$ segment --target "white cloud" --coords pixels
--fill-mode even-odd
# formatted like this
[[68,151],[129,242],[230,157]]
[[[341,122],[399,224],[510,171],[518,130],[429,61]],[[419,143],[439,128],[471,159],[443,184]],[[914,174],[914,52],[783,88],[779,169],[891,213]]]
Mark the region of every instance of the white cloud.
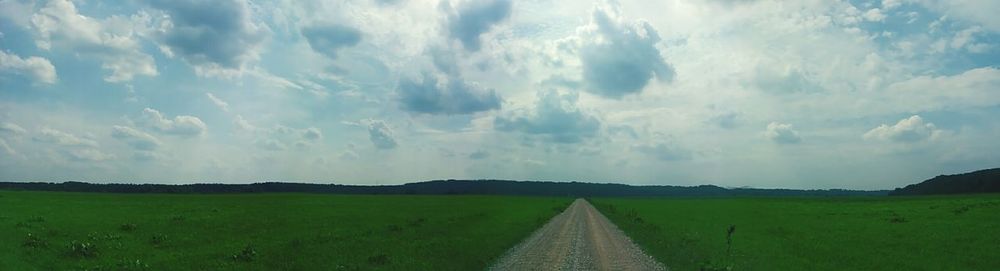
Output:
[[253,131],[257,129],[257,127],[251,124],[241,115],[236,115],[234,119],[233,124],[239,129],[243,131]]
[[792,124],[787,124],[775,122],[770,122],[767,126],[764,136],[774,142],[781,144],[793,144],[801,142],[801,138],[799,135],[798,131],[794,130]]
[[8,156],[13,156],[17,154],[17,152],[2,138],[0,138],[0,150],[4,150],[2,152]]
[[318,128],[314,127],[311,127],[301,130],[302,138],[308,141],[312,141],[313,142],[321,140],[323,137],[322,133]]
[[283,151],[289,148],[283,143],[277,140],[267,138],[269,139],[261,139],[256,142],[256,144],[259,148],[270,151]]
[[996,10],[1000,10],[1000,1],[984,0],[950,1],[922,0],[918,0],[917,2],[929,9],[939,12],[953,19],[980,25],[995,32],[1000,31],[1000,17],[996,16]]
[[97,147],[98,143],[92,139],[84,138],[65,132],[45,127],[40,130],[38,135],[33,138],[37,141],[56,144],[61,146],[82,147]]
[[362,33],[356,28],[349,26],[337,24],[318,24],[304,27],[301,30],[302,35],[304,36],[312,49],[317,52],[325,55],[333,59],[337,58],[337,52],[343,48],[357,45],[362,40]]
[[23,59],[17,55],[0,50],[0,74],[6,73],[26,76],[35,82],[47,84],[52,84],[56,82],[57,78],[55,67],[45,58],[34,56],[28,57]]
[[165,118],[159,111],[149,108],[145,108],[139,121],[138,122],[142,125],[161,133],[182,136],[197,136],[204,133],[207,127],[198,117],[182,115],[177,116],[172,119]]
[[424,74],[419,82],[408,78],[401,79],[398,85],[397,93],[400,97],[401,108],[409,112],[431,114],[467,114],[498,109],[500,108],[502,101],[495,89],[483,87],[476,83],[467,82],[456,76],[446,78],[442,83],[433,75]]
[[688,160],[692,159],[693,155],[691,151],[676,145],[677,144],[659,143],[654,144],[646,144],[633,146],[632,149],[644,154],[663,161],[671,161]]
[[136,33],[136,28],[143,28],[148,19],[144,14],[140,13],[131,17],[113,16],[104,20],[100,20],[82,15],[77,10],[73,2],[65,0],[54,0],[49,2],[31,17],[31,25],[36,37],[36,45],[44,50],[59,49],[70,51],[78,55],[95,58],[102,62],[102,68],[110,71],[110,75],[104,76],[104,80],[110,82],[120,82],[131,81],[135,75],[154,76],[158,74],[153,58],[149,55],[142,52]]
[[115,159],[116,157],[115,155],[102,152],[96,149],[89,148],[85,149],[78,149],[64,150],[63,153],[71,160],[85,162],[97,162]]
[[206,96],[210,99],[211,102],[222,110],[226,112],[230,111],[229,110],[229,104],[226,102],[218,98],[213,94],[208,92],[206,92]]
[[579,56],[582,66],[582,74],[587,90],[598,95],[611,98],[620,98],[626,95],[640,93],[654,76],[661,81],[671,81],[674,76],[674,69],[665,62],[656,45],[662,40],[655,28],[645,20],[627,21],[621,14],[620,7],[613,3],[606,7],[593,9],[591,23],[576,30],[579,34]]
[[442,2],[445,8],[449,12],[447,25],[450,37],[457,39],[463,44],[464,48],[470,51],[479,51],[481,47],[480,36],[490,30],[495,25],[510,17],[512,6],[512,1],[508,0],[472,0],[462,2],[456,10],[452,11],[448,1]]
[[983,53],[992,46],[985,43],[976,42],[976,36],[983,31],[982,27],[974,26],[957,32],[948,44],[951,49],[964,49],[972,53]]
[[579,94],[575,92],[563,94],[555,90],[537,92],[538,99],[533,108],[529,109],[514,110],[503,115],[495,117],[494,126],[498,131],[511,132],[520,132],[525,134],[542,136],[549,140],[562,143],[575,143],[595,136],[599,133],[602,126],[600,120],[589,112],[579,109],[577,105]]
[[881,7],[882,5],[882,9],[887,10],[887,11],[895,8],[900,6],[902,4],[900,0],[882,0]]
[[398,146],[394,133],[388,125],[384,121],[378,120],[370,120],[368,123],[369,140],[374,144],[374,146],[380,149],[392,149]]
[[125,126],[119,126],[114,126],[111,134],[113,138],[121,140],[138,150],[151,151],[163,144],[156,138],[147,133]]
[[169,19],[152,35],[161,43],[161,50],[172,56],[179,56],[194,67],[197,74],[204,76],[223,76],[242,71],[248,63],[257,60],[264,42],[270,34],[270,30],[265,24],[256,22],[250,3],[244,0],[195,1],[188,0],[178,1],[150,0],[151,6],[166,13]]
[[7,134],[16,135],[22,135],[28,133],[25,129],[18,125],[14,123],[8,122],[0,122],[0,132]]
[[914,115],[910,117],[903,119],[891,126],[884,124],[869,131],[863,135],[863,138],[869,139],[898,142],[915,142],[932,139],[939,138],[943,132],[932,123],[925,123],[919,115]]
[[883,14],[879,8],[874,8],[865,12],[863,16],[867,21],[874,21],[879,22],[883,21],[886,17],[887,16]]

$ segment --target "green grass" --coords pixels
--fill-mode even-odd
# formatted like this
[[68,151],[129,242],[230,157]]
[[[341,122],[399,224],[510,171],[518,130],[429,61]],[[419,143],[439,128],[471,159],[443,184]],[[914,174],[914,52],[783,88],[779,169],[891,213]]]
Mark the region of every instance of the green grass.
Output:
[[[854,198],[753,198],[685,199],[629,199],[607,198],[591,199],[592,203],[650,254],[674,270],[994,270],[1000,269],[1000,195],[975,196]],[[727,231],[730,225],[735,225],[731,254],[727,253]]]
[[570,203],[572,199],[552,198],[472,196],[357,196],[294,194],[184,195],[135,195],[80,193],[0,191],[0,269],[9,270],[355,270],[475,270],[484,268]]

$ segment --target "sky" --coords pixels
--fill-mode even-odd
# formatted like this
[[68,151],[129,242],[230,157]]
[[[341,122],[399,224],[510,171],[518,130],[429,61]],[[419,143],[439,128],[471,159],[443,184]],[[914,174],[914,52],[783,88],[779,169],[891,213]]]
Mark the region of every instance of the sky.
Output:
[[68,1],[0,0],[0,181],[67,181],[161,183],[289,181],[352,184],[392,184],[434,179],[512,179],[682,185],[714,184],[727,187],[889,189],[937,176],[1000,166],[1000,15],[1000,0],[935,1],[927,0],[844,1],[688,0],[640,1],[516,0],[411,0],[306,1],[186,0]]

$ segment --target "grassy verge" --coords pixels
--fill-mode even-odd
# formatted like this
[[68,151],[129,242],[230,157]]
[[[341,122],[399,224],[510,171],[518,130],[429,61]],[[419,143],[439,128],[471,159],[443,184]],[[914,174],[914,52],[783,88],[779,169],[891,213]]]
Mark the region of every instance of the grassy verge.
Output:
[[[976,196],[932,197],[827,198],[622,199],[618,198],[598,198],[590,201],[651,255],[675,270],[999,270],[1000,268],[1000,221],[1000,195]],[[735,228],[730,236],[729,231],[731,226]]]
[[0,265],[6,270],[332,270],[469,270],[482,269],[570,203],[571,199],[548,198],[472,196],[354,196],[291,194],[188,195],[133,195],[78,193],[0,191]]

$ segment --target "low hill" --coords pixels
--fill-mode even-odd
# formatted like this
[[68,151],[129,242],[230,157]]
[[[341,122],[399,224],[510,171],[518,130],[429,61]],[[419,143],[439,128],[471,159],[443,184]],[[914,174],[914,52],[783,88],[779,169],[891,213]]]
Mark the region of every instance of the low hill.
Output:
[[78,182],[48,183],[0,182],[0,189],[12,190],[127,193],[238,193],[293,192],[344,194],[426,194],[430,195],[453,194],[550,196],[586,197],[607,196],[794,196],[879,196],[886,195],[888,191],[823,190],[764,189],[750,188],[725,188],[711,185],[691,186],[637,186],[621,184],[598,183],[491,180],[438,180],[397,185],[382,185],[378,186],[271,182],[248,184],[187,184],[177,185],[155,184],[97,184]]
[[898,188],[888,193],[891,195],[929,195],[952,194],[993,193],[1000,193],[1000,168],[995,168],[960,174],[952,175],[941,175],[917,184],[912,184],[902,188]]

